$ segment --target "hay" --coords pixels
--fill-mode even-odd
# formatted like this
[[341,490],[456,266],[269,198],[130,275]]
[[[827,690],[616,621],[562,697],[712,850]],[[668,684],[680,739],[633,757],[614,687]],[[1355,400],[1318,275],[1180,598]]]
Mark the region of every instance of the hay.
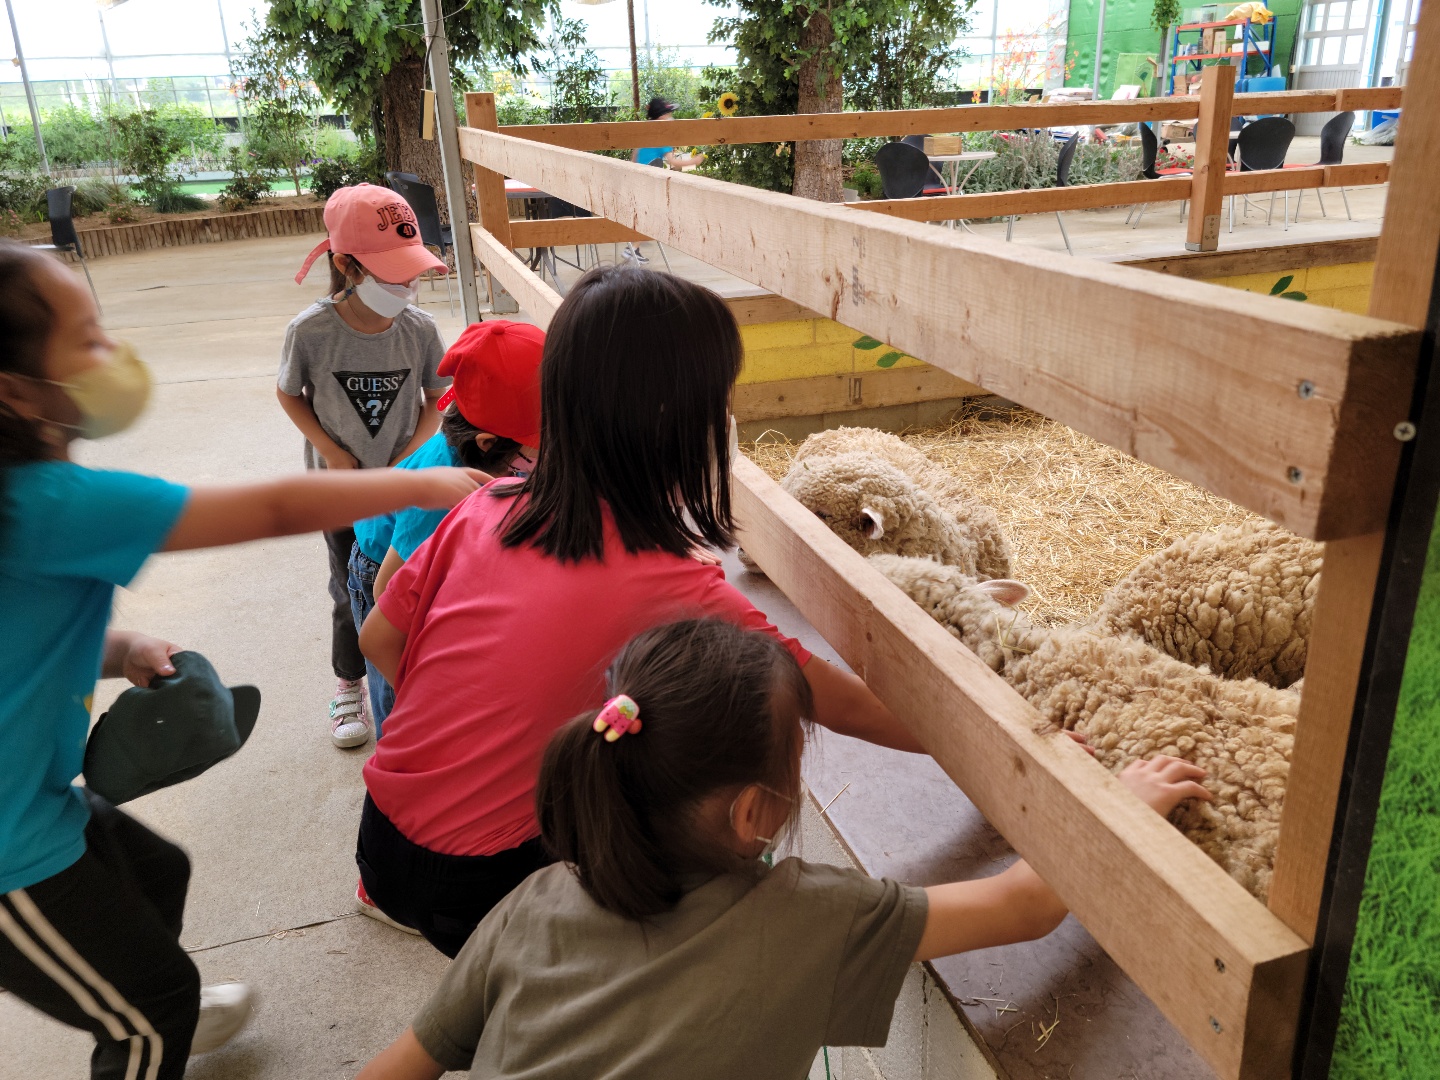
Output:
[[[1104,592],[1146,556],[1187,534],[1253,518],[1245,509],[1037,414],[1021,410],[999,417],[991,410],[972,404],[947,428],[907,432],[900,437],[949,472],[965,481],[971,497],[994,508],[1015,552],[1015,575],[1035,590],[1026,612],[1041,626],[1083,620],[1094,610]],[[742,449],[764,470],[777,479],[785,474],[798,445],[768,432]]]

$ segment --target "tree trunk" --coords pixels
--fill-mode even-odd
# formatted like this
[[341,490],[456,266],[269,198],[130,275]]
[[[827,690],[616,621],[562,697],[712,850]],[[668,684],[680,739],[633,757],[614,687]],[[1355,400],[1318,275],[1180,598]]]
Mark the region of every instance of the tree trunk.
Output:
[[[841,80],[832,74],[829,64],[828,49],[834,38],[833,29],[826,13],[814,10],[801,33],[801,49],[813,55],[801,65],[798,74],[798,113],[840,112],[843,106]],[[794,173],[793,194],[822,201],[837,202],[842,201],[842,140],[797,141],[794,151]]]

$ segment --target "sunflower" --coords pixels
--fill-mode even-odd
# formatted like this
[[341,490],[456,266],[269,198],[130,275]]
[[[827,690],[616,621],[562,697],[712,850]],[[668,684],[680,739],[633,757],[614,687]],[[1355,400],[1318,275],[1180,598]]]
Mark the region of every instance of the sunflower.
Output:
[[738,97],[735,93],[727,91],[720,96],[716,106],[723,116],[733,116],[738,112],[740,103]]

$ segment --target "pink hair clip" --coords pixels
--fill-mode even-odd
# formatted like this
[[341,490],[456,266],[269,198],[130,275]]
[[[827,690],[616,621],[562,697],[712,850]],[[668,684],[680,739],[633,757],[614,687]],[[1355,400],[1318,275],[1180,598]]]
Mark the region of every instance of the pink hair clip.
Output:
[[593,722],[593,730],[598,733],[603,732],[607,742],[614,742],[627,732],[636,733],[640,730],[639,707],[631,697],[622,694],[611,698],[605,704]]

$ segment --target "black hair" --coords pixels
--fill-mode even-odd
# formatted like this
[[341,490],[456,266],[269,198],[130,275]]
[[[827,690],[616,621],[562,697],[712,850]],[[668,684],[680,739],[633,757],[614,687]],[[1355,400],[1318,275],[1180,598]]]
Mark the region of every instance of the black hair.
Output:
[[657,120],[661,117],[674,111],[675,106],[665,98],[657,96],[651,98],[647,104],[646,115],[649,120]]
[[602,501],[611,509],[626,552],[657,550],[683,555],[695,545],[733,546],[728,440],[729,398],[741,368],[742,348],[738,325],[724,301],[712,291],[669,274],[633,267],[597,267],[584,274],[572,287],[548,327],[541,365],[541,451],[535,470],[523,484],[498,487],[494,497],[527,496],[506,523],[501,542],[510,547],[528,543],[563,561],[603,556]]
[[813,705],[809,685],[795,659],[774,637],[713,618],[677,622],[643,632],[626,645],[607,672],[608,695],[627,694],[638,705],[641,728],[610,743],[592,728],[598,709],[579,715],[555,733],[545,751],[537,784],[537,815],[544,844],[554,856],[570,865],[587,893],[603,908],[638,921],[668,910],[682,897],[687,876],[742,870],[754,862],[741,857],[697,814],[701,801],[713,793],[758,784],[790,797],[792,816],[800,792],[799,753]]
[[457,403],[451,403],[442,415],[440,427],[448,445],[454,450],[464,466],[480,470],[492,475],[499,475],[504,472],[513,454],[523,445],[516,440],[500,436],[494,436],[495,441],[488,451],[482,450],[475,442],[476,435],[493,434],[475,426],[463,416]]
[[[45,358],[57,315],[42,293],[41,277],[51,257],[15,241],[3,240],[0,244],[0,344],[0,371],[37,378],[45,375]],[[6,474],[10,466],[46,459],[50,454],[39,423],[20,414],[0,400],[0,527],[4,524]]]

